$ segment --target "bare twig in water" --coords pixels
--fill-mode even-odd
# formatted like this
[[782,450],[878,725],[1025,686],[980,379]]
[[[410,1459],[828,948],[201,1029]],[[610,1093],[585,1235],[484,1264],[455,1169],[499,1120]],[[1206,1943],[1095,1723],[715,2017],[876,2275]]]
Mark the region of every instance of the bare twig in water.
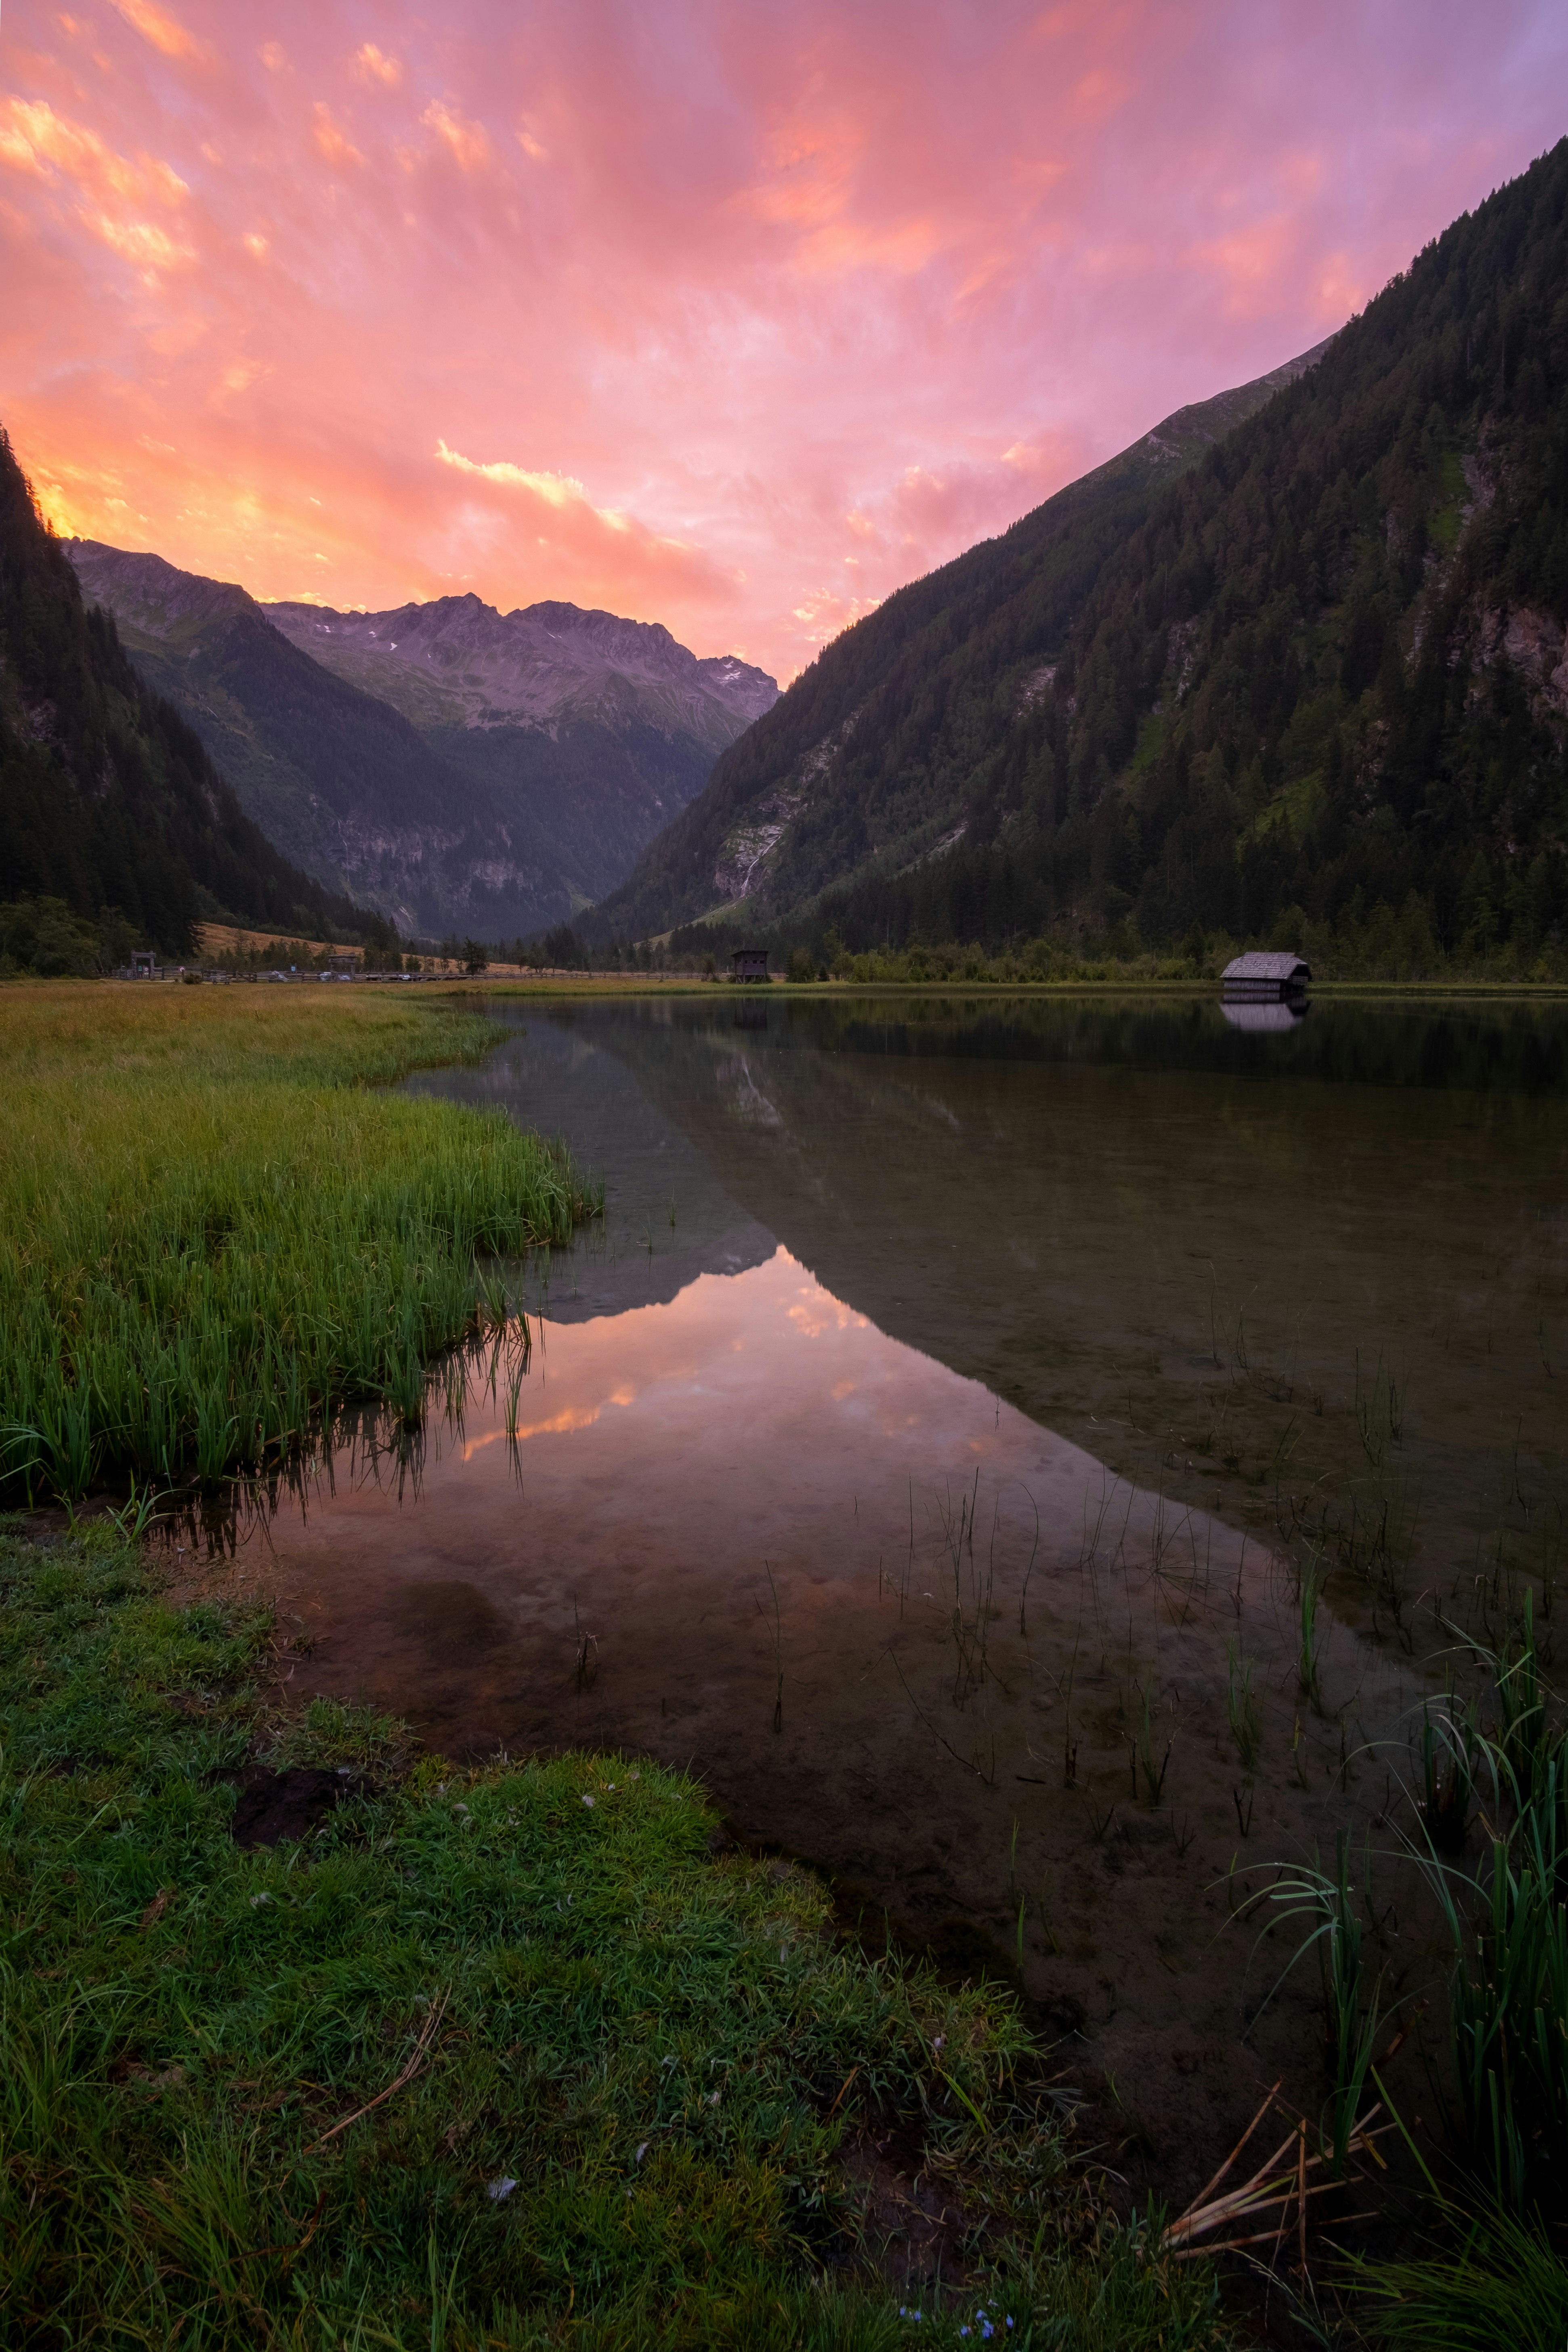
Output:
[[578,1690],[591,1688],[596,1679],[598,1642],[596,1636],[582,1630],[575,1591],[574,1591],[574,1613],[576,1636],[575,1659],[575,1681]]
[[906,1695],[922,1722],[956,1762],[983,1780],[986,1777],[978,1763],[961,1755],[934,1726],[921,1706],[907,1681],[897,1655],[889,1644],[886,1654],[893,1664]]
[[[773,1604],[776,1677],[773,1730],[775,1735],[781,1734],[783,1727],[783,1696],[784,1676],[782,1660],[782,1626],[778,1591],[771,1565],[765,1559],[764,1564]],[[759,1614],[765,1615],[758,1602]]]
[[1031,1502],[1035,1522],[1034,1539],[1028,1562],[1026,1566],[1020,1596],[1019,1628],[1021,1636],[1026,1633],[1026,1608],[1028,1590],[1038,1546],[1040,1527],[1037,1505],[1026,1486],[1025,1491]]

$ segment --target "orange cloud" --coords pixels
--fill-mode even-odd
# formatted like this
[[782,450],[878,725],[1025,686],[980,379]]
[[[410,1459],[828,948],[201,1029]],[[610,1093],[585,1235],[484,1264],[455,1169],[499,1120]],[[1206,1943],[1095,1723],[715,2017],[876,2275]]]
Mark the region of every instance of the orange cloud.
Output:
[[47,101],[30,102],[13,98],[0,106],[0,159],[46,177],[56,172],[100,201],[176,204],[188,193],[186,183],[164,163],[144,155],[133,162],[113,151],[94,131],[58,116]]
[[361,78],[386,88],[396,88],[403,80],[403,68],[398,59],[384,53],[374,43],[366,42],[355,54],[354,63]]
[[169,14],[148,0],[111,0],[119,14],[164,56],[174,58],[195,58],[202,54],[203,47]]
[[311,140],[317,153],[335,170],[363,167],[364,159],[334,121],[325,102],[318,101],[312,107]]
[[432,101],[421,117],[421,121],[437,133],[463,173],[476,173],[488,167],[494,159],[489,141],[482,123],[467,121],[440,101]]
[[[582,482],[555,473],[531,471],[508,461],[477,462],[447,447],[444,440],[438,440],[436,453],[440,461],[463,473],[532,493],[558,509],[587,504]],[[625,517],[605,512],[598,518],[616,529],[626,529]]]

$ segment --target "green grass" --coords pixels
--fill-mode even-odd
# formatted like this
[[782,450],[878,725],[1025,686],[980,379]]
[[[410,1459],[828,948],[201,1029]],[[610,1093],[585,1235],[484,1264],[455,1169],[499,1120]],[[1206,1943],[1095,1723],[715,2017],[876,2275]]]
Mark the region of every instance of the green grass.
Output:
[[1560,2352],[1568,2336],[1568,2271],[1541,2225],[1499,2210],[1475,2221],[1463,2233],[1458,2248],[1391,2263],[1359,2264],[1352,2277],[1365,2328],[1373,2342],[1407,2352]]
[[349,990],[132,988],[65,983],[0,991],[0,1079],[7,1111],[0,1130],[0,1482],[15,1500],[39,1488],[76,1499],[103,1478],[212,1480],[300,1443],[325,1408],[353,1396],[408,1398],[428,1357],[473,1327],[483,1296],[474,1255],[565,1239],[589,1202],[563,1159],[496,1114],[380,1091],[411,1067],[476,1056],[497,1033],[448,998],[419,1003]]
[[[100,1520],[45,1549],[0,1526],[0,2337],[16,2347],[880,2347],[910,2341],[920,2303],[919,2341],[999,2338],[1056,2352],[1194,2352],[1222,2343],[1212,2278],[1139,2254],[1136,2238],[1104,2226],[1068,2160],[1036,2051],[1005,1996],[952,1986],[835,1939],[823,1889],[795,1867],[709,1853],[711,1814],[689,1780],[626,1759],[579,1756],[458,1773],[432,1758],[407,1766],[393,1727],[319,1703],[303,1720],[265,1724],[251,1689],[270,1627],[213,1602],[171,1609],[112,1527]],[[964,2293],[893,2294],[878,2277],[838,2148],[871,2105],[924,2139],[924,2165],[964,2214]],[[275,1759],[362,1767],[356,1790],[307,1842],[247,1855],[231,1842],[232,1769],[268,1744]]]

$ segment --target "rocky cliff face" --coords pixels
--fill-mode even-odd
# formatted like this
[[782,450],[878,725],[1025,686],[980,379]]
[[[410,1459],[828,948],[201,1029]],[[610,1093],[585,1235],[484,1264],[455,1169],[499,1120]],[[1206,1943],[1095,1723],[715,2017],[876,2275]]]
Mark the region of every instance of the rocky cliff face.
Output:
[[574,914],[622,881],[643,846],[702,786],[715,757],[778,697],[773,680],[738,659],[700,660],[661,627],[551,604],[503,616],[471,595],[380,614],[340,614],[299,604],[261,605],[241,587],[182,572],[158,557],[78,541],[66,547],[86,596],[111,612],[137,668],[190,721],[266,835],[310,873],[423,934],[458,929],[491,939],[533,930]]

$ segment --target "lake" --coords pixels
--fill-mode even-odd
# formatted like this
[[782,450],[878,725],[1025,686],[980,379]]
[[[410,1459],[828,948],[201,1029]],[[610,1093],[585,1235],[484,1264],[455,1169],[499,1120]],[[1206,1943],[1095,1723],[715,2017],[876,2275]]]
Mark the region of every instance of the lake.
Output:
[[390,1709],[451,1757],[593,1744],[691,1766],[741,1839],[807,1858],[832,1881],[846,1926],[1017,1983],[1121,2171],[1178,2199],[1198,2185],[1277,2076],[1309,2111],[1324,2088],[1315,1963],[1267,2001],[1293,1942],[1235,1917],[1263,1866],[1331,1856],[1343,1831],[1369,1879],[1386,1990],[1413,1995],[1440,1965],[1397,1849],[1423,1711],[1501,1637],[1528,1585],[1551,1646],[1568,1502],[1568,1008],[1499,1003],[1318,1003],[1303,1020],[1237,1026],[1212,1001],[738,992],[493,1003],[510,1034],[484,1066],[411,1082],[559,1135],[605,1186],[606,1213],[569,1250],[510,1269],[521,1320],[437,1375],[425,1428],[411,1440],[371,1415],[346,1419],[332,1451],[248,1503],[213,1542],[284,1609],[287,1687]]

